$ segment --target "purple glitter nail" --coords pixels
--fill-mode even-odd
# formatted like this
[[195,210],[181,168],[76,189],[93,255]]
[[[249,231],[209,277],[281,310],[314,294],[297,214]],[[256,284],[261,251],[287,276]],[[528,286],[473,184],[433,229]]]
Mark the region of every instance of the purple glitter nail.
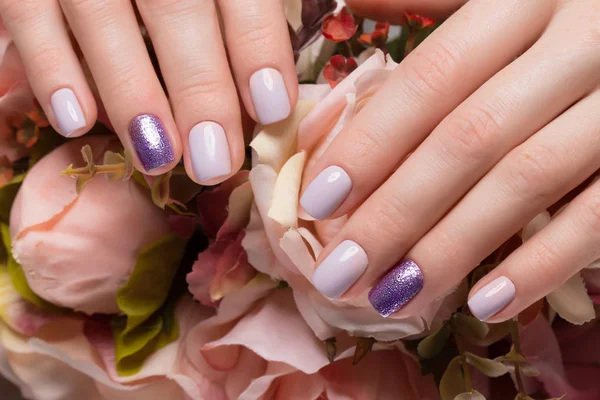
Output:
[[142,114],[132,119],[128,129],[135,150],[142,165],[147,172],[172,162],[174,158],[173,150],[163,125],[159,118],[153,115],[147,114]]
[[421,269],[414,261],[406,259],[402,261],[391,270],[373,287],[369,293],[369,300],[376,311],[384,317],[388,317],[410,301],[415,295],[419,293],[423,286],[423,277]]

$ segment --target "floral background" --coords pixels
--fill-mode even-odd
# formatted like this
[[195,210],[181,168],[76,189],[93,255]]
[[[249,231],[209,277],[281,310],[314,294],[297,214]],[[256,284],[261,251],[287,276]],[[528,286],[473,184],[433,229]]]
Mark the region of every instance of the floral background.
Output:
[[81,139],[66,141],[50,128],[31,93],[16,49],[5,31],[0,29],[0,218],[3,244],[0,248],[0,373],[18,388],[24,398],[45,400],[76,399],[261,399],[536,399],[559,398],[600,399],[600,324],[600,268],[596,262],[512,320],[492,326],[474,319],[465,305],[469,287],[558,214],[572,194],[536,218],[489,257],[453,291],[411,317],[384,319],[371,308],[365,294],[349,301],[332,301],[322,296],[310,283],[317,256],[348,218],[319,222],[305,220],[298,212],[298,197],[304,168],[311,165],[377,91],[398,64],[440,23],[429,18],[407,13],[402,28],[356,17],[340,2],[329,0],[286,0],[286,9],[301,82],[298,103],[289,119],[266,127],[245,124],[250,154],[243,170],[216,188],[203,188],[191,182],[180,168],[159,177],[144,176],[132,168],[131,154],[122,149],[104,114],[92,132]]

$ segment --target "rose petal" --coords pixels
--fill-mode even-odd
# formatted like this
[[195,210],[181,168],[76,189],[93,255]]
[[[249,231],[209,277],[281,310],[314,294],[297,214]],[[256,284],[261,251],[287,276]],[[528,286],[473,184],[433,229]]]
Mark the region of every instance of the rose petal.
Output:
[[574,324],[580,325],[595,318],[595,311],[591,300],[586,289],[584,282],[579,272],[571,278],[562,286],[546,296],[546,298],[551,307],[564,319]]
[[299,152],[290,158],[281,169],[276,181],[272,197],[272,202],[268,214],[270,218],[276,221],[284,228],[291,228],[297,226],[297,211],[300,187],[303,169],[306,158],[306,152]]
[[384,68],[386,64],[384,53],[378,49],[374,55],[361,65],[331,91],[327,97],[320,102],[318,106],[304,118],[298,128],[298,148],[304,150],[310,151],[315,144],[333,127],[345,105],[344,99],[348,93],[355,93],[356,89],[354,83],[365,71],[373,69]]
[[316,103],[308,100],[299,100],[290,117],[283,121],[263,127],[250,145],[256,152],[260,163],[269,166],[278,172],[292,155],[296,154],[297,137],[298,127],[302,121],[311,110],[315,107]]

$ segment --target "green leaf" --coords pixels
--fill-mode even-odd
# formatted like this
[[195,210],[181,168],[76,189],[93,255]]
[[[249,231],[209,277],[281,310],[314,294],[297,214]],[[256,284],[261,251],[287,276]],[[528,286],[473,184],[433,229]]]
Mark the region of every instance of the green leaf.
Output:
[[11,250],[11,240],[9,228],[7,224],[2,223],[0,227],[2,239],[8,257],[7,264],[8,272],[13,286],[20,296],[29,302],[43,309],[54,312],[60,312],[64,310],[54,305],[39,297],[29,286],[22,268],[12,255]]
[[417,348],[417,351],[420,357],[427,359],[431,359],[438,355],[443,349],[448,341],[451,334],[451,329],[450,324],[444,323],[444,325],[434,332],[428,336],[421,340]]
[[456,396],[454,400],[486,400],[484,396],[482,394],[475,390],[473,390],[473,391],[460,394]]
[[489,332],[489,328],[488,324],[475,318],[462,313],[454,313],[451,323],[458,334],[471,342],[475,342],[484,339]]
[[439,389],[442,399],[443,400],[454,400],[459,395],[466,391],[460,360],[460,356],[456,356],[451,360],[442,377],[440,382]]
[[25,177],[25,174],[19,174],[21,175],[14,176],[13,179],[6,184],[0,187],[0,222],[8,224],[9,222],[11,208],[15,198]]
[[151,190],[151,194],[154,204],[163,209],[164,209],[168,202],[170,197],[170,181],[172,173],[170,171],[166,173],[158,176],[154,180],[152,184]]
[[186,240],[174,234],[169,234],[140,252],[136,265],[128,281],[117,293],[117,303],[125,318],[121,317],[115,321],[113,328],[116,350],[116,364],[117,372],[122,376],[131,376],[138,372],[142,367],[144,361],[150,354],[176,339],[178,335],[178,330],[174,315],[175,300],[170,301],[165,304],[174,278],[182,259],[186,244]]
[[476,368],[484,374],[489,377],[498,377],[503,375],[507,373],[508,369],[502,362],[481,357],[468,352],[465,352],[466,361],[471,365]]

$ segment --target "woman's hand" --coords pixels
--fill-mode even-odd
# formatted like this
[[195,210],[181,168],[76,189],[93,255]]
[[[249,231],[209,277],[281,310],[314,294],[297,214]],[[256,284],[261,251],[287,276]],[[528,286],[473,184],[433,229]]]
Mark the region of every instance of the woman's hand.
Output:
[[[409,315],[453,289],[471,270],[536,215],[594,174],[600,167],[600,3],[596,0],[473,0],[463,6],[398,66],[387,83],[354,119],[350,126],[339,134],[319,161],[306,174],[301,206],[316,219],[334,218],[353,213],[334,241],[321,254],[312,282],[322,293],[331,298],[358,296],[370,287],[369,298],[374,308],[385,317],[398,311]],[[496,322],[508,319],[564,283],[572,275],[600,257],[600,180],[579,195],[562,213],[477,284],[470,295],[469,306],[476,317]],[[348,1],[355,10],[373,14],[400,15],[400,6],[431,6],[437,4],[449,10],[457,6],[456,1],[416,1]]]
[[[240,107],[236,85],[243,104],[251,117],[266,125],[286,118],[297,99],[297,80],[287,24],[281,0],[167,0],[137,0],[137,6],[154,45],[169,95],[168,99],[150,61],[131,0],[0,0],[0,16],[11,34],[23,59],[33,90],[53,126],[65,136],[75,137],[86,133],[95,122],[97,111],[95,101],[69,36],[71,29],[86,59],[109,117],[124,146],[134,150],[137,168],[153,175],[170,170],[183,156],[189,176],[204,184],[214,184],[224,180],[241,167],[245,156]],[[216,2],[220,8],[226,40],[222,41]]]

